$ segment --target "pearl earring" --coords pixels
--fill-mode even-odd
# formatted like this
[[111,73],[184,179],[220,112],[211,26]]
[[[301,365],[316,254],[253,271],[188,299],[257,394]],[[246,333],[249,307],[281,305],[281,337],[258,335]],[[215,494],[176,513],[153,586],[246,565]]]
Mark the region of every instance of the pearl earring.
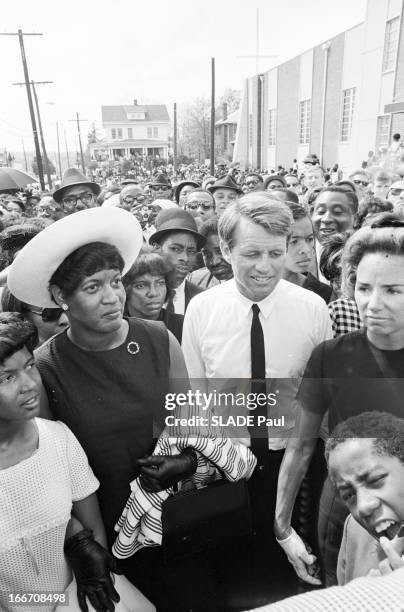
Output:
[[61,306],[61,307],[63,311],[67,311],[68,309],[68,305],[66,303],[62,303]]

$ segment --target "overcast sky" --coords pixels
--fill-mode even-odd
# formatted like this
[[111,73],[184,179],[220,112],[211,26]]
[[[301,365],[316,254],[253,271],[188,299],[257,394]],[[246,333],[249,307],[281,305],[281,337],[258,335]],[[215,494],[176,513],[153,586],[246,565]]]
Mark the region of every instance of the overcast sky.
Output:
[[[28,36],[24,39],[30,79],[55,82],[51,85],[37,86],[48,150],[56,150],[56,120],[60,123],[61,139],[66,131],[70,151],[76,149],[74,124],[70,122],[77,112],[90,122],[81,125],[85,137],[92,121],[101,122],[101,105],[131,104],[135,97],[139,103],[155,103],[166,104],[171,115],[173,103],[186,104],[198,96],[210,96],[210,57],[216,57],[216,94],[218,99],[227,87],[241,89],[245,78],[255,73],[255,59],[238,59],[242,55],[256,55],[256,8],[260,10],[260,54],[277,55],[275,59],[261,59],[258,69],[262,72],[363,21],[366,10],[366,0],[257,0],[251,3],[244,0],[117,0],[70,0],[66,2],[55,0],[18,0],[2,3],[2,32],[16,32],[20,26],[24,32],[42,32],[44,36]],[[0,36],[0,149],[22,150],[22,138],[28,151],[34,148],[25,88],[12,86],[13,82],[24,81],[18,37]]]

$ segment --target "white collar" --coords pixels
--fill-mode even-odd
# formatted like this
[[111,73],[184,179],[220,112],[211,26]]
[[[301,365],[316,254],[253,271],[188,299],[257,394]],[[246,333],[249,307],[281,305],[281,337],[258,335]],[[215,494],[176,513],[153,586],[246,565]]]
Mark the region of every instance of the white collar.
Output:
[[242,310],[245,316],[248,316],[254,303],[257,303],[260,309],[262,316],[266,319],[269,315],[272,309],[274,303],[277,297],[283,286],[287,282],[282,279],[279,281],[271,293],[262,300],[258,302],[255,302],[241,294],[236,284],[235,279],[232,279],[226,282],[229,284],[232,283],[232,288],[238,299],[242,307]]

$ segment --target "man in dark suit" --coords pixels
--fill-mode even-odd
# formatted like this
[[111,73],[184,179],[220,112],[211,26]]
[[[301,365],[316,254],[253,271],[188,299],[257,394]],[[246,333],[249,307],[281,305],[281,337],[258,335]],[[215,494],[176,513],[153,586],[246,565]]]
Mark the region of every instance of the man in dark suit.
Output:
[[195,219],[186,211],[178,207],[160,211],[155,221],[156,231],[149,239],[150,244],[154,246],[171,267],[173,271],[170,277],[172,291],[169,299],[166,304],[166,309],[168,313],[184,314],[191,298],[204,290],[185,279],[188,273],[192,271],[195,266],[197,253],[205,244],[206,238],[198,233]]

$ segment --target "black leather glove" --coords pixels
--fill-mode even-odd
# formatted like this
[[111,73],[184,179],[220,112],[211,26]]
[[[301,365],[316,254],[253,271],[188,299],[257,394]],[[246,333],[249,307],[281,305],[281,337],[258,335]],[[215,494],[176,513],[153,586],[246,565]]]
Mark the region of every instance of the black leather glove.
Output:
[[110,572],[119,573],[116,566],[116,561],[110,552],[93,539],[93,531],[84,529],[65,541],[64,549],[65,555],[71,567],[76,579],[78,601],[82,612],[88,612],[86,596],[97,612],[113,612],[115,607],[113,602],[119,602],[120,598],[113,585]]
[[195,451],[190,448],[186,448],[179,455],[171,456],[151,456],[138,460],[138,464],[140,468],[140,473],[141,483],[144,489],[149,492],[158,492],[166,489],[182,480],[190,477],[196,471],[197,465],[197,456]]

